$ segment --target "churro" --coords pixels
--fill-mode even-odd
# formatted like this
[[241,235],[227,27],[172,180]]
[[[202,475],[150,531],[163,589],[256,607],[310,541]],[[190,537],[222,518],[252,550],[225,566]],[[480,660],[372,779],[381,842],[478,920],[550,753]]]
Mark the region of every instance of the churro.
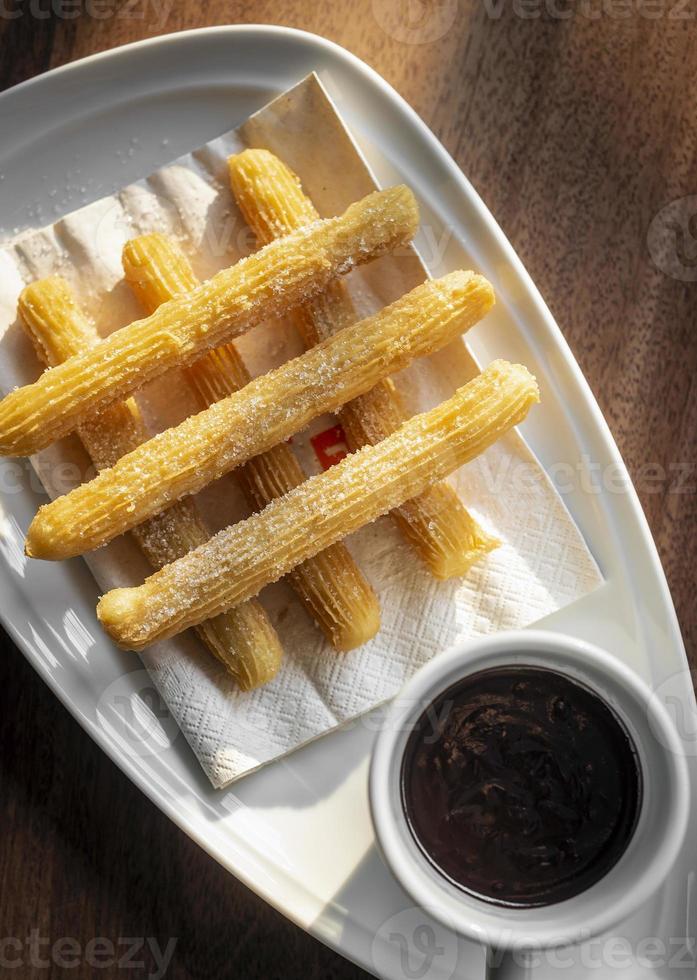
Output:
[[33,557],[56,559],[73,556],[107,542],[186,495],[194,493],[218,477],[291,436],[319,414],[333,410],[371,388],[385,376],[403,368],[412,359],[442,347],[482,317],[494,305],[493,289],[484,278],[473,273],[455,272],[439,280],[428,281],[373,316],[344,329],[195,416],[162,433],[71,493],[41,508],[27,533],[27,553]]
[[[282,657],[280,642],[264,610],[256,600],[250,600],[231,610],[199,624],[197,630],[201,639],[243,689],[247,690],[269,681],[276,673]],[[19,310],[23,325],[42,361],[50,368],[74,355],[99,343],[100,339],[92,322],[83,314],[68,283],[60,277],[50,277],[27,286],[19,298]],[[192,501],[183,500],[134,529],[133,535],[152,567],[158,569],[206,542],[209,535]],[[77,433],[98,471],[110,465],[147,440],[149,436],[135,400],[114,403],[99,415],[83,420]]]
[[[464,574],[472,564],[498,546],[498,540],[487,534],[468,512],[451,486],[442,482],[429,487],[420,495],[395,509],[391,515],[400,530],[435,577],[443,579]],[[275,155],[264,149],[249,149],[229,158],[229,170],[232,190],[246,220],[261,246],[320,218],[309,196],[305,195],[298,177]],[[392,380],[386,378],[369,391],[344,406],[338,414],[350,448],[355,450],[368,443],[376,443],[397,429],[407,419]],[[313,346],[357,319],[351,298],[344,282],[334,279],[325,290],[294,311],[293,320],[307,347]]]
[[116,589],[101,598],[97,611],[102,624],[117,643],[141,648],[247,599],[309,557],[408,499],[481,453],[501,435],[522,420],[539,397],[536,381],[524,367],[497,360],[443,404],[404,423],[398,430],[374,446],[369,445],[271,503],[264,510],[220,532],[205,545],[154,574],[139,587]]
[[89,351],[75,356],[43,375],[37,382],[13,391],[0,401],[0,455],[29,455],[75,429],[80,417],[106,407],[173,367],[188,365],[212,347],[219,346],[270,316],[279,314],[324,288],[333,277],[405,243],[415,234],[419,213],[412,192],[403,186],[375,193],[350,206],[342,216],[313,223],[227,268],[191,292],[161,305],[153,314],[120,330]]
[[[367,642],[380,628],[380,612],[377,597],[343,544],[336,543],[293,570],[289,576],[290,582],[308,611],[337,650],[346,651]],[[176,244],[161,234],[153,233],[130,240],[123,249],[123,264],[126,277],[144,309],[148,313],[175,296],[192,290],[198,283],[188,259]],[[252,506],[260,510],[273,499],[301,484],[307,477],[290,447],[281,443],[237,469],[236,474]],[[252,378],[233,343],[209,352],[183,373],[204,409],[248,384]]]

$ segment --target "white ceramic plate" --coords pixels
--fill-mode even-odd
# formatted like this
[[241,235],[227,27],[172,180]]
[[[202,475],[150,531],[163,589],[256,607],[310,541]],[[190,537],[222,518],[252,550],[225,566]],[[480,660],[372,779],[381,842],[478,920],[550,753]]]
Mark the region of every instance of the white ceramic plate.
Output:
[[[378,75],[347,52],[310,34],[268,27],[226,27],[167,36],[94,56],[25,83],[0,96],[0,128],[5,137],[0,155],[0,235],[45,222],[116,189],[239,123],[268,99],[317,69],[382,182],[404,179],[417,193],[429,226],[455,232],[437,272],[472,264],[491,279],[507,315],[496,330],[470,334],[474,351],[484,362],[500,355],[525,362],[541,381],[544,408],[525,423],[524,433],[543,464],[566,484],[564,498],[607,579],[602,589],[541,623],[613,650],[658,689],[682,725],[688,754],[695,704],[675,614],[650,533],[610,433],[560,331],[512,249],[475,192],[424,124]],[[62,564],[24,563],[20,541],[40,499],[23,467],[5,460],[0,465],[0,611],[4,624],[36,669],[95,740],[164,812],[229,870],[300,925],[374,973],[384,977],[473,978],[481,976],[482,950],[432,926],[392,879],[376,851],[368,811],[365,774],[376,721],[370,718],[325,738],[238,783],[231,792],[214,792],[168,718],[151,713],[147,682],[132,655],[119,653],[98,630],[94,613],[96,586],[80,560]],[[653,905],[622,928],[632,943],[653,935],[666,944],[666,976],[694,976],[678,965],[679,941],[688,933],[697,846],[694,834],[668,887]],[[99,701],[117,691],[132,709],[120,727],[105,722]],[[588,472],[589,460],[610,477],[589,491],[577,476],[570,488],[564,462]],[[564,977],[588,976],[588,965],[576,949]],[[640,961],[629,963],[612,977],[646,976]],[[557,968],[544,963],[536,977],[557,975]],[[690,754],[694,805],[696,763]]]

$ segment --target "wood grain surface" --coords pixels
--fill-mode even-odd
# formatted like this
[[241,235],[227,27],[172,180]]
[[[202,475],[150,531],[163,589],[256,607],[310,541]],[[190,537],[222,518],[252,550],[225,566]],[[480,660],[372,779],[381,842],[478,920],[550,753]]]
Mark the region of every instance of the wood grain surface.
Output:
[[[697,294],[697,133],[697,12],[693,0],[478,0],[355,0],[322,4],[305,0],[214,0],[204,3],[187,0],[7,0],[0,12],[0,88],[72,60],[140,38],[199,26],[241,22],[280,23],[316,32],[344,45],[381,72],[434,129],[488,204],[551,307],[602,407],[633,476],[663,560],[689,652],[694,659],[697,622],[694,579],[697,562],[697,346],[694,335]],[[19,971],[0,964],[0,976],[149,976],[153,958],[137,969],[31,966],[26,939],[73,937],[83,946],[94,937],[155,937],[163,947],[177,937],[167,977],[266,980],[353,978],[366,975],[297,930],[232,879],[161,815],[95,747],[3,635],[0,674],[0,938],[21,937],[26,962]],[[12,945],[0,953],[16,956]]]

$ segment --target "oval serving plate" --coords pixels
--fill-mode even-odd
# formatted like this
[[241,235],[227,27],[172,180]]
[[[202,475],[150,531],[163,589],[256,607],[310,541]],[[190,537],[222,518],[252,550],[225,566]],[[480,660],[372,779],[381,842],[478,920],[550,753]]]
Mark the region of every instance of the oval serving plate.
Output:
[[[307,33],[272,27],[223,27],[170,35],[96,55],[23,83],[0,96],[0,124],[6,136],[0,156],[0,236],[44,224],[137,178],[238,124],[272,97],[316,69],[382,183],[404,180],[415,190],[435,240],[449,242],[432,273],[470,264],[489,277],[497,290],[500,314],[486,332],[470,334],[474,354],[483,362],[498,356],[524,361],[539,378],[545,407],[522,426],[526,438],[552,477],[557,463],[587,461],[613,468],[613,490],[564,492],[564,499],[607,579],[599,590],[538,624],[615,650],[677,709],[694,718],[694,698],[677,621],[653,541],[621,458],[596,403],[555,322],[516,255],[474,190],[423,122],[378,74],[340,47]],[[423,935],[434,939],[427,970],[428,979],[482,976],[482,950],[430,924],[437,932],[418,932],[429,917],[414,908],[377,855],[367,804],[367,765],[377,719],[369,717],[347,730],[338,731],[242,780],[229,791],[213,791],[181,736],[152,707],[147,680],[132,655],[121,653],[101,634],[93,612],[97,587],[82,562],[24,564],[21,540],[41,498],[21,461],[0,461],[0,617],[22,651],[78,721],[144,793],[218,861],[288,917],[371,972],[396,980],[424,962]],[[623,927],[624,937],[684,937],[697,861],[697,840],[688,840],[679,870],[653,905]],[[143,706],[117,730],[100,711],[100,698],[115,690],[128,702]],[[588,974],[579,962],[564,971],[569,980]],[[686,731],[694,807],[697,778]],[[556,975],[543,964],[536,976]],[[644,975],[638,962],[631,977]]]

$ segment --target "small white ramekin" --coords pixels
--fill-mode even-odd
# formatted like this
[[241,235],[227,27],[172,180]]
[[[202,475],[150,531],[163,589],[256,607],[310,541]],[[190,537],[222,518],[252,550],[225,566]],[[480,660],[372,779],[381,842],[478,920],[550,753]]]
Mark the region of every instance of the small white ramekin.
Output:
[[[387,863],[410,897],[446,926],[467,937],[500,950],[539,949],[582,941],[610,929],[639,908],[661,887],[675,863],[686,832],[689,808],[689,778],[682,743],[667,712],[642,679],[612,655],[587,643],[547,631],[522,630],[470,641],[435,658],[415,675],[392,704],[375,744],[370,773],[370,804],[378,842]],[[581,894],[554,905],[530,909],[509,908],[485,902],[456,887],[435,869],[415,843],[404,813],[401,788],[401,765],[408,737],[425,708],[451,685],[480,670],[507,665],[527,665],[550,668],[582,683],[597,693],[624,722],[635,744],[642,772],[643,788],[641,808],[634,834],[619,862],[600,880]]]

